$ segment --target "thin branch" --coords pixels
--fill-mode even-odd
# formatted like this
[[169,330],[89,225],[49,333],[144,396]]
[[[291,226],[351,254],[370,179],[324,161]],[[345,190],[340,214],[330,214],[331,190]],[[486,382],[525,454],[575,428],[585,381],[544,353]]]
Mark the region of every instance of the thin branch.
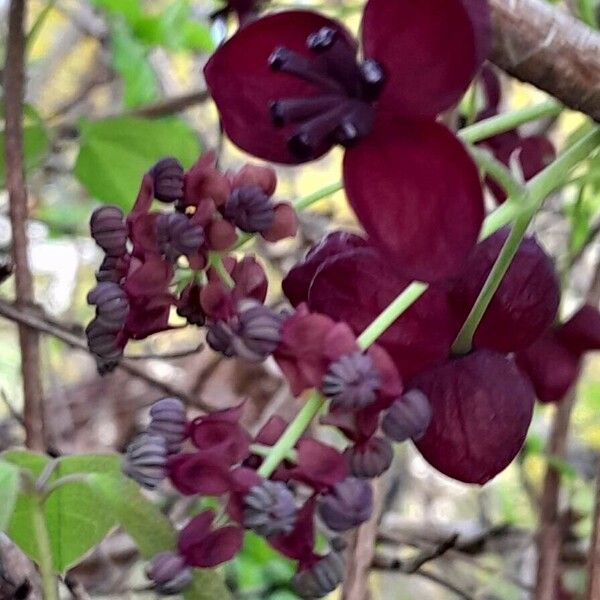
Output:
[[492,12],[493,46],[490,60],[511,75],[546,91],[568,107],[586,113],[596,120],[600,119],[600,34],[569,14],[542,0],[490,0]]
[[[23,114],[25,38],[24,29],[26,6],[26,0],[13,0],[10,4],[6,64],[4,76],[5,90],[5,151],[7,178],[6,184],[9,196],[12,237],[12,252],[15,269],[17,306],[24,308],[32,305],[34,301],[33,282],[28,262],[28,242],[26,228],[28,213],[26,188],[23,159]],[[23,412],[27,446],[37,450],[43,450],[45,446],[43,407],[42,401],[43,393],[40,368],[39,337],[37,331],[22,325],[19,328],[19,340],[21,353],[21,371],[23,382],[24,410]]]
[[[42,317],[32,311],[18,309],[15,305],[0,299],[0,315],[10,320],[54,337],[62,341],[73,348],[89,353],[85,339],[73,333],[73,328],[53,320],[46,316]],[[177,396],[185,403],[207,411],[212,410],[199,395],[187,392],[172,385],[160,378],[152,375],[146,370],[128,359],[124,359],[119,363],[118,367],[133,376],[143,380],[171,396]]]

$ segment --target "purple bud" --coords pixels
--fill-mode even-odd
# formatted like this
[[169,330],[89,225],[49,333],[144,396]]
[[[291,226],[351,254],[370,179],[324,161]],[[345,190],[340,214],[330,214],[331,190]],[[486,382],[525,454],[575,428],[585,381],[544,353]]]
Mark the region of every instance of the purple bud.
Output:
[[346,449],[344,453],[348,461],[351,474],[359,478],[368,479],[376,477],[380,475],[390,467],[393,457],[393,450],[391,444],[386,438],[377,437],[373,437],[363,444],[352,446]]
[[166,203],[171,203],[182,199],[184,191],[184,170],[178,160],[172,157],[166,157],[156,163],[150,172],[154,181],[154,195],[156,199]]
[[259,362],[265,359],[274,352],[280,342],[282,321],[281,317],[276,313],[256,300],[247,298],[242,300],[238,303],[238,313],[227,321],[220,321],[212,322],[208,327],[207,342],[212,349],[222,353],[227,357],[238,356],[250,362]]
[[142,433],[136,437],[128,447],[123,464],[123,472],[129,477],[144,487],[149,489],[153,489],[166,477],[167,449],[167,444],[165,439],[161,436],[153,435],[146,433]]
[[91,234],[95,241],[105,252],[109,256],[114,256],[119,257],[126,253],[127,231],[122,210],[114,206],[101,206],[92,213],[90,220],[90,226]]
[[250,233],[254,233],[263,232],[269,230],[273,224],[275,216],[273,203],[269,196],[257,185],[249,185],[234,189],[226,202],[223,211],[224,218],[235,224],[240,230]]
[[182,445],[186,437],[187,426],[187,422],[185,406],[178,398],[168,397],[160,400],[153,404],[150,410],[151,421],[148,430],[148,434],[162,436],[166,442],[168,454],[174,454],[180,451]]
[[293,494],[285,483],[266,480],[259,485],[252,487],[244,499],[245,506],[243,523],[245,527],[264,537],[269,537],[277,535],[290,533],[293,529],[297,512]]
[[345,577],[346,569],[344,558],[341,552],[334,549],[315,564],[311,568],[301,571],[294,576],[292,582],[294,589],[301,598],[321,598],[332,592],[341,584]]
[[166,551],[156,555],[148,566],[146,573],[147,577],[154,583],[156,591],[164,595],[174,595],[178,594],[191,584],[193,577],[191,569],[187,566],[183,557],[170,551]]
[[322,393],[330,399],[333,406],[342,406],[350,410],[356,410],[366,407],[376,399],[376,393],[380,383],[379,375],[370,357],[360,352],[344,355],[330,364],[329,368],[323,379],[322,386]]
[[382,429],[385,434],[394,441],[401,442],[411,438],[414,440],[420,439],[425,433],[428,427],[432,417],[432,411],[430,403],[426,395],[418,389],[413,389],[404,394],[401,398],[397,399],[387,411],[382,421]]
[[96,274],[96,278],[99,283],[106,282],[120,283],[126,275],[129,267],[130,256],[126,254],[118,257],[114,256],[105,256]]
[[123,354],[123,346],[120,342],[120,331],[115,331],[107,330],[106,326],[96,316],[88,325],[85,331],[88,347],[90,351],[95,357],[99,374],[103,375],[114,370],[118,364]]
[[186,215],[177,212],[173,213],[163,213],[158,216],[156,220],[156,235],[158,247],[160,252],[173,262],[181,255],[191,256],[197,253],[204,241],[204,232],[201,226],[193,223]]
[[370,484],[363,479],[349,477],[339,483],[326,495],[319,500],[319,513],[325,524],[334,531],[346,531],[368,520],[373,510],[373,496]]
[[200,296],[201,288],[197,283],[192,282],[183,289],[177,302],[177,314],[186,319],[189,324],[199,326],[203,326],[206,321],[206,317],[200,301]]
[[118,284],[111,282],[101,282],[87,294],[87,300],[88,304],[96,306],[97,321],[106,332],[115,332],[120,330],[123,326],[127,318],[129,311],[129,301],[126,293]]

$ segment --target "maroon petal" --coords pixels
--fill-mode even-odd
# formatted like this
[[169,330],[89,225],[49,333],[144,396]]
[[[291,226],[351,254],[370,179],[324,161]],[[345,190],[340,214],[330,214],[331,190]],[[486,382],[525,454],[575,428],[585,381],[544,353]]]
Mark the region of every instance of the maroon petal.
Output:
[[[510,352],[527,348],[548,329],[554,321],[560,301],[559,281],[551,260],[534,238],[528,237],[522,241],[510,266],[491,302],[475,334],[474,343],[476,347],[485,347],[504,352]],[[466,264],[463,272],[450,292],[450,301],[462,323],[465,319],[477,298],[509,234],[509,230],[504,228],[477,245]]]
[[314,516],[316,500],[314,496],[307,500],[298,512],[294,528],[290,534],[272,537],[267,541],[277,550],[286,556],[302,563],[311,561],[315,556],[313,550],[315,543]]
[[532,416],[534,397],[533,388],[512,360],[500,354],[486,350],[480,350],[420,374],[411,382],[411,386],[422,391],[429,399],[433,412],[432,420],[424,436],[415,444],[429,463],[444,474],[463,482],[483,484],[505,469],[516,456],[523,444]]
[[[220,114],[223,126],[229,138],[239,147],[249,153],[269,161],[292,164],[299,161],[289,152],[287,144],[291,126],[277,128],[273,125],[269,111],[270,102],[278,99],[308,97],[315,95],[316,87],[290,75],[274,71],[268,66],[268,58],[277,47],[283,46],[307,58],[314,58],[306,46],[307,37],[325,26],[340,31],[347,38],[351,37],[341,24],[311,11],[287,11],[263,17],[240,30],[214,53],[204,69],[206,81]],[[325,153],[329,148],[324,146],[319,154]]]
[[368,245],[365,239],[349,231],[335,231],[324,237],[320,243],[311,248],[304,259],[292,268],[282,282],[282,288],[284,293],[293,306],[297,305],[308,300],[308,291],[311,283],[318,269],[327,259],[352,250],[356,248],[364,247]]
[[170,313],[170,307],[175,303],[175,298],[167,294],[162,294],[149,299],[135,300],[130,303],[130,307],[125,326],[125,330],[128,336],[137,340],[143,339],[156,333],[170,329],[168,322]]
[[[491,14],[488,0],[461,0],[464,7],[469,15],[475,36],[476,50],[476,67],[477,69],[483,65],[484,61],[488,58],[491,48]],[[488,104],[492,99],[488,91]],[[495,105],[497,107],[499,103],[499,93]],[[482,73],[486,70],[484,66]]]
[[277,415],[274,415],[265,423],[256,436],[255,441],[260,444],[273,446],[285,430],[288,424],[283,418]]
[[298,229],[298,217],[294,207],[289,203],[284,202],[274,205],[274,220],[273,224],[268,230],[261,233],[262,237],[267,241],[273,243],[289,237],[294,237]]
[[479,65],[480,54],[485,51],[481,39],[477,41],[472,21],[461,0],[369,0],[365,8],[362,24],[362,33],[365,56],[379,62],[384,69],[386,80],[379,102],[383,109],[401,116],[433,116],[449,108],[457,102],[465,92]]
[[[408,280],[400,278],[390,270],[389,264],[375,250],[362,250],[328,259],[315,276],[310,289],[309,302],[311,309],[347,323],[358,336],[408,285]],[[451,312],[444,292],[434,285],[393,323],[379,338],[378,342],[389,354],[402,377],[406,379],[416,373],[445,359],[448,354],[459,324],[456,318]]]
[[348,468],[343,455],[334,448],[313,439],[308,438],[299,440],[296,446],[298,458],[296,467],[289,471],[291,478],[305,483],[317,491],[325,491],[348,476]]
[[173,269],[170,263],[157,256],[151,256],[142,264],[128,275],[124,288],[129,296],[138,297],[142,296],[149,297],[165,293],[173,275]]
[[246,430],[239,425],[225,420],[212,420],[199,418],[191,424],[189,434],[193,443],[204,455],[213,457],[220,462],[229,466],[239,462],[248,455],[250,441],[250,437]]
[[568,350],[557,338],[554,332],[549,332],[538,340],[530,347],[516,355],[516,359],[519,366],[528,376],[534,387],[538,400],[543,403],[558,402],[563,399],[569,390],[576,382],[580,372],[581,360],[579,355]]
[[229,490],[229,467],[220,461],[205,456],[201,453],[180,453],[169,458],[167,466],[169,477],[175,488],[183,494],[190,495],[200,494],[207,495],[221,495]]
[[204,539],[209,532],[210,528],[215,516],[213,511],[209,509],[200,513],[190,520],[188,524],[180,532],[178,540],[178,549],[183,554],[190,550],[195,544]]
[[558,337],[562,343],[572,351],[576,353],[583,353],[592,350],[600,350],[600,313],[596,307],[586,305],[581,308],[565,323],[560,327],[557,333]]
[[241,524],[243,523],[243,514],[245,506],[244,497],[251,488],[261,483],[261,479],[254,469],[244,467],[240,467],[230,471],[230,494],[227,506],[227,512],[233,520]]
[[382,249],[396,270],[404,276],[425,281],[434,281],[457,273],[477,239],[484,216],[483,196],[477,168],[458,139],[443,126],[431,121],[414,121],[379,122],[372,134],[344,154],[344,182],[349,201],[359,220],[373,243]]
[[266,274],[262,266],[253,255],[248,255],[234,265],[231,271],[231,275],[235,283],[233,296],[236,301],[245,298],[253,298],[262,303],[266,300],[268,281]]

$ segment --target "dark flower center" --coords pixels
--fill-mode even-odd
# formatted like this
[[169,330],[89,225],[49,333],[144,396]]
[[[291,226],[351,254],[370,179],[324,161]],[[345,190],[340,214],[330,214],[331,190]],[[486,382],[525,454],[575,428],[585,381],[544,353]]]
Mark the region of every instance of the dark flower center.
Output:
[[383,70],[375,60],[368,59],[359,64],[354,49],[338,31],[325,27],[307,37],[307,46],[316,56],[311,60],[283,46],[275,49],[268,60],[271,69],[292,75],[312,84],[318,89],[318,93],[310,97],[284,98],[273,101],[269,106],[273,124],[278,127],[290,124],[298,124],[288,141],[290,151],[300,160],[306,160],[318,155],[324,149],[337,143],[348,147],[371,132],[374,120],[374,109],[373,102],[377,99],[385,81]]

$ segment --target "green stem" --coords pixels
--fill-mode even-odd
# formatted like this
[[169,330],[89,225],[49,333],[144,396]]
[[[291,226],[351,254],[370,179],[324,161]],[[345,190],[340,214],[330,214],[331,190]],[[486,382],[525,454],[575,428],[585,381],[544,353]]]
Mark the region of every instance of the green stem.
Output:
[[600,143],[600,129],[596,128],[565,151],[551,164],[530,181],[520,198],[518,204],[521,208],[508,237],[477,299],[459,333],[453,345],[452,350],[455,354],[464,354],[470,351],[474,334],[514,257],[531,221],[548,195],[562,184],[569,174],[570,170],[597,148]]
[[42,582],[44,600],[58,600],[58,581],[53,569],[52,556],[52,550],[44,513],[42,496],[35,498],[33,504],[32,525],[39,552],[39,565]]
[[364,350],[368,348],[387,329],[392,325],[394,321],[418,299],[427,289],[427,284],[417,282],[412,282],[368,327],[367,327],[357,339],[358,346]]
[[282,435],[272,447],[270,453],[266,456],[264,461],[257,471],[260,476],[267,478],[272,474],[280,463],[285,459],[289,452],[293,448],[313,419],[319,412],[325,403],[325,399],[318,391],[314,391]]
[[491,213],[486,218],[483,224],[479,239],[482,240],[488,237],[501,228],[509,223],[513,222],[523,209],[522,203],[523,195],[519,195],[508,199]]
[[562,106],[553,100],[549,100],[542,103],[529,107],[496,116],[479,122],[464,128],[458,132],[458,136],[464,141],[470,143],[474,143],[488,138],[495,135],[515,128],[525,123],[545,117],[557,116],[562,110]]
[[[254,454],[265,457],[269,455],[272,451],[272,447],[264,444],[255,443],[250,445],[250,451]],[[297,462],[297,454],[294,449],[290,449],[284,458],[289,461],[293,462]]]
[[473,146],[469,147],[470,154],[481,169],[501,186],[509,198],[516,197],[522,194],[524,187],[515,178],[507,167],[495,158],[489,151]]
[[223,283],[229,288],[231,289],[235,287],[235,282],[225,267],[223,263],[221,254],[218,252],[209,252],[209,263],[218,275]]
[[341,182],[336,182],[303,197],[295,201],[293,205],[296,211],[302,211],[309,207],[313,204],[335,193],[343,188],[343,183]]

